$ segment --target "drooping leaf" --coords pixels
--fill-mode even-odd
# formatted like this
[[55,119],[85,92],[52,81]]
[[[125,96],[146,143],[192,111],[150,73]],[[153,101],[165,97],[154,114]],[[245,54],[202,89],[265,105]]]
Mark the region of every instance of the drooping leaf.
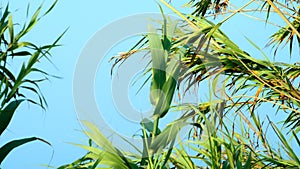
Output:
[[34,141],[40,141],[44,143],[46,143],[46,144],[51,146],[51,144],[44,140],[40,138],[34,137],[30,137],[32,138],[27,138],[11,141],[6,144],[0,148],[0,165],[3,161],[12,150],[24,144]]
[[173,122],[166,127],[160,134],[156,136],[154,140],[151,144],[150,149],[151,149],[155,152],[161,153],[159,151],[163,150],[167,146],[172,142],[175,140],[178,135],[178,134],[182,128],[183,127],[187,125],[188,124],[184,121],[187,119],[183,118]]
[[18,107],[24,100],[16,100],[11,102],[2,110],[0,110],[0,135],[2,135],[2,134],[9,124],[12,119],[13,116],[15,112]]
[[[154,126],[153,122],[148,119],[144,118],[146,119],[143,119],[141,123],[140,123],[143,127],[144,128],[149,132],[152,133],[153,131]],[[160,134],[161,133],[160,129],[158,129],[157,134]]]
[[166,80],[166,64],[165,51],[161,42],[161,40],[154,27],[150,26],[149,27],[149,32],[148,36],[150,49],[152,58],[152,73],[151,90],[151,94],[150,99],[152,104],[155,105],[157,104],[164,84]]

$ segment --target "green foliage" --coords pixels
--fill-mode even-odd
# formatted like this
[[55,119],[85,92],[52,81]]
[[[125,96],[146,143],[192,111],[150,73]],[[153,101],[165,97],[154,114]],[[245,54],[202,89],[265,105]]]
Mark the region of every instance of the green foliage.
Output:
[[[160,28],[155,28],[151,26],[148,34],[143,36],[131,50],[115,59],[115,65],[125,60],[134,53],[147,50],[152,63],[145,75],[149,75],[151,80],[151,102],[154,106],[153,119],[144,119],[141,123],[142,128],[143,150],[138,150],[139,154],[135,154],[128,152],[119,152],[93,125],[89,125],[90,130],[98,134],[89,136],[98,146],[84,146],[94,157],[89,164],[101,168],[102,166],[114,168],[135,168],[160,169],[177,168],[181,169],[210,168],[236,168],[240,169],[257,168],[299,168],[299,154],[293,147],[300,148],[299,134],[300,126],[300,118],[299,63],[286,63],[271,61],[261,48],[247,38],[248,42],[265,58],[259,59],[240,48],[238,44],[234,43],[221,29],[222,24],[229,21],[232,16],[248,12],[245,8],[257,3],[259,8],[250,11],[257,11],[267,14],[265,21],[267,25],[270,12],[277,13],[287,25],[272,36],[269,45],[273,43],[277,48],[285,39],[287,43],[293,44],[293,37],[299,38],[299,12],[290,6],[300,5],[298,1],[286,1],[284,5],[279,1],[248,1],[237,10],[229,11],[229,15],[223,20],[216,24],[209,19],[208,11],[213,11],[214,16],[224,13],[230,1],[206,0],[190,1],[187,6],[192,5],[196,10],[190,14],[183,14],[165,1],[161,0],[162,3],[180,17],[184,23],[176,22],[166,18],[163,13],[163,21]],[[190,88],[209,81],[211,91],[208,101],[195,104],[176,105],[172,101],[177,88],[182,85],[187,93]],[[163,128],[158,128],[159,120],[166,117],[171,108],[177,112],[183,112],[181,117],[172,122]],[[178,134],[183,127],[190,127],[188,140],[178,138]],[[258,111],[267,105],[277,108],[277,111],[269,112],[264,115]],[[276,122],[272,117],[280,116],[283,123]],[[105,159],[105,153],[109,153],[109,160]],[[224,76],[224,80],[220,81],[220,76]],[[222,87],[217,86],[217,83],[222,83]],[[290,44],[290,52],[294,46]],[[222,89],[221,96],[217,94]],[[179,144],[174,144],[177,139]],[[294,20],[291,24],[290,20]],[[288,135],[291,139],[287,139]]]
[[6,144],[0,148],[0,165],[2,162],[11,151],[16,148],[20,146],[29,142],[35,141],[37,140],[47,144],[51,146],[51,144],[44,140],[36,137],[31,137],[33,138],[27,138],[11,141]]
[[0,112],[0,124],[1,122],[0,131],[0,135],[2,134],[9,124],[12,119],[14,113],[20,104],[20,103],[24,101],[25,100],[15,100],[17,101],[13,101],[8,104],[7,107],[5,107],[3,111]]
[[[49,79],[47,78],[51,75],[36,66],[44,58],[49,60],[51,55],[50,50],[59,45],[57,44],[62,35],[51,44],[49,45],[39,46],[31,42],[24,40],[24,37],[30,32],[40,19],[51,11],[57,2],[56,0],[50,8],[44,13],[40,15],[42,6],[39,6],[27,24],[26,22],[18,32],[15,27],[19,25],[13,21],[13,14],[9,12],[9,5],[7,5],[0,21],[0,80],[0,135],[2,135],[9,125],[17,109],[22,102],[26,101],[39,106],[44,109],[46,108],[47,104],[45,99],[40,90],[39,85],[42,82]],[[0,149],[0,165],[7,155],[14,149],[24,144],[37,140],[50,145],[48,142],[40,138],[34,137],[27,138],[11,141],[4,145]],[[19,59],[24,62],[20,65],[10,64],[13,59]],[[34,99],[26,96],[32,92],[36,97]],[[32,79],[31,74],[35,74],[40,79]],[[11,66],[19,68],[18,72],[14,72]]]

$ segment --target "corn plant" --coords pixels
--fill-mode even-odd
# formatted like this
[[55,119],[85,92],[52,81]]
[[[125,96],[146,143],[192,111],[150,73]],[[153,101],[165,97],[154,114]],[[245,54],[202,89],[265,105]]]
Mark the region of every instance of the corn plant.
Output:
[[[57,2],[56,0],[49,9],[45,13],[41,14],[42,5],[36,10],[28,22],[21,26],[18,24],[13,21],[13,15],[9,10],[9,4],[5,8],[0,21],[0,82],[0,135],[3,134],[12,120],[15,113],[19,106],[24,102],[28,102],[37,105],[43,109],[45,109],[47,105],[46,101],[39,87],[39,84],[44,81],[49,79],[52,75],[48,74],[45,70],[37,67],[38,63],[46,59],[50,60],[50,50],[55,47],[59,46],[58,42],[62,35],[53,42],[52,44],[40,46],[31,42],[25,40],[24,37],[31,31],[41,18],[49,13],[54,7]],[[0,165],[3,161],[12,150],[24,144],[37,140],[50,145],[47,141],[37,137],[31,137],[29,138],[17,139],[7,143],[0,148]],[[23,61],[20,65],[11,64],[14,59]],[[30,98],[26,95],[33,93],[36,97]],[[17,68],[19,72],[14,72],[11,67]],[[38,79],[32,79],[31,75],[35,74]],[[17,28],[20,26],[21,29]]]
[[[300,1],[285,1],[285,5],[279,1],[264,0],[260,1],[254,0],[247,1],[244,5],[235,10],[230,9],[231,5],[229,1],[192,0],[185,5],[195,9],[191,14],[183,14],[166,1],[159,1],[180,17],[181,21],[177,22],[166,19],[164,15],[161,24],[161,35],[156,33],[157,29],[150,27],[150,33],[146,35],[127,53],[115,58],[115,66],[121,63],[134,53],[141,51],[148,51],[152,66],[146,71],[150,74],[151,92],[151,102],[155,108],[153,114],[153,120],[147,119],[141,122],[142,126],[143,149],[139,150],[140,154],[134,154],[116,149],[93,124],[88,124],[91,134],[87,134],[97,146],[82,146],[89,151],[87,155],[74,163],[61,168],[75,167],[100,168],[104,167],[119,168],[237,168],[299,168],[299,153],[293,147],[300,148],[299,133],[300,125],[299,100],[299,63],[287,63],[271,61],[267,55],[250,39],[248,41],[265,59],[259,59],[242,49],[221,30],[223,23],[228,22],[236,14],[251,12],[261,12],[264,17],[263,21],[267,24],[271,12],[276,14],[287,24],[279,27],[279,31],[270,36],[270,41],[267,46],[274,45],[276,54],[278,48],[283,42],[290,43],[290,53],[286,54],[291,56],[293,44],[297,44],[295,48],[299,50],[299,9],[296,9]],[[208,100],[193,104],[176,105],[172,104],[173,97],[178,86],[185,86],[185,91],[206,81],[210,82],[210,96]],[[183,111],[181,118],[175,120],[163,129],[158,128],[159,120],[168,113],[170,109]],[[182,126],[190,126],[189,140],[174,144],[176,137]],[[223,97],[217,97],[217,84],[220,76],[224,76],[222,89]],[[268,112],[265,116],[259,114],[259,109],[266,105],[270,105],[277,110]],[[221,14],[226,16],[222,21],[216,23],[209,18],[212,16],[216,17]],[[252,10],[245,8],[255,4],[259,6]],[[282,123],[270,118],[280,116]],[[274,134],[270,139],[270,132]],[[167,151],[158,151],[162,149],[167,149]],[[298,41],[293,41],[296,37]],[[288,135],[291,139],[287,139]]]

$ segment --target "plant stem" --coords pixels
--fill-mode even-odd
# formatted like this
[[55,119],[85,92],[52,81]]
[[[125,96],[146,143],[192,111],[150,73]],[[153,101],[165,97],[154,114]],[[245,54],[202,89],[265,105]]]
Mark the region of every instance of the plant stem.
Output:
[[285,16],[280,10],[280,9],[276,7],[276,6],[271,0],[267,0],[268,4],[272,6],[278,15],[283,19],[292,30],[292,32],[294,32],[298,37],[299,38],[300,38],[300,34],[297,30],[289,21]]
[[154,115],[154,126],[153,131],[152,142],[155,137],[156,135],[157,137],[158,132],[157,134],[159,122],[159,115]]
[[191,21],[187,18],[180,12],[169,4],[169,3],[164,0],[159,0],[170,9],[176,14],[187,22],[195,31],[199,31],[200,29]]
[[252,0],[250,1],[243,6],[238,9],[233,13],[220,22],[222,24],[229,19],[241,11],[246,7],[255,1],[256,0]]

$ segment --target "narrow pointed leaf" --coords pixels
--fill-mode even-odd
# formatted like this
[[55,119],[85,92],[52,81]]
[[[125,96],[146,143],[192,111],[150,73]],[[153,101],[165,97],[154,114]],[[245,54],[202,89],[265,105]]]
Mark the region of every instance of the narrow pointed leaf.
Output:
[[36,137],[30,137],[32,138],[28,138],[16,140],[10,142],[6,144],[0,148],[0,165],[3,161],[12,150],[22,145],[33,141],[37,141],[37,140],[45,143],[51,146],[51,144],[44,140]]
[[12,119],[13,116],[15,112],[18,107],[24,100],[17,100],[10,102],[4,109],[0,111],[0,135],[2,134],[9,124]]

